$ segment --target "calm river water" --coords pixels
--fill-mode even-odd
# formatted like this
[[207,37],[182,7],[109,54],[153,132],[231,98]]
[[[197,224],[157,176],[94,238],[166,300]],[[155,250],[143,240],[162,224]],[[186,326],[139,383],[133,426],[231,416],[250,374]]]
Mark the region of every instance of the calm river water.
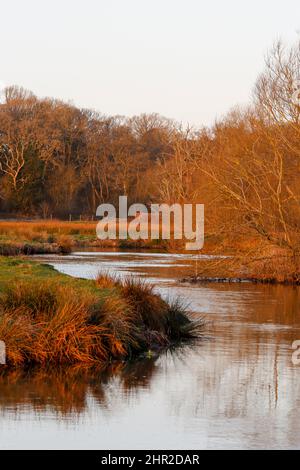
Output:
[[185,255],[113,252],[79,252],[66,257],[46,256],[42,259],[63,272],[77,277],[92,278],[101,270],[124,275],[130,274],[147,278],[164,297],[179,296],[188,301],[193,309],[207,319],[207,338],[198,346],[184,348],[174,353],[129,364],[115,364],[109,370],[92,372],[81,368],[58,370],[54,372],[42,370],[16,372],[0,379],[0,448],[51,449],[140,449],[280,448],[300,448],[300,367],[292,364],[292,343],[300,338],[300,289],[295,287],[244,284],[191,285],[179,283],[179,278],[193,270],[191,257]]

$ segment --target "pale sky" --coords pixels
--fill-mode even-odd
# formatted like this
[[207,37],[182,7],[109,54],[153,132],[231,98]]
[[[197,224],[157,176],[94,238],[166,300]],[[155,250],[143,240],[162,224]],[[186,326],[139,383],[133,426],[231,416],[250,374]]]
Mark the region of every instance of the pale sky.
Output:
[[264,55],[276,39],[281,38],[290,44],[300,39],[300,0],[78,0],[0,0],[1,23],[0,27],[1,53],[0,84],[17,84],[29,89],[39,96],[50,96],[70,101],[79,106],[93,108],[107,115],[119,114],[129,116],[147,112],[157,112],[163,115],[195,126],[208,125],[236,104],[245,104],[249,101],[256,77],[263,69]]

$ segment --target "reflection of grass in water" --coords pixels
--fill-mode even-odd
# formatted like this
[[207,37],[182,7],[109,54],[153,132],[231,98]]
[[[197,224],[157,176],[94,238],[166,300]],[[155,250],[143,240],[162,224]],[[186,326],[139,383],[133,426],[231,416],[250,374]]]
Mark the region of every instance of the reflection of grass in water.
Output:
[[123,402],[136,395],[139,391],[150,387],[151,382],[161,369],[163,361],[188,361],[191,350],[188,345],[183,347],[169,349],[161,354],[155,354],[150,358],[142,358],[132,361],[115,361],[107,367],[78,365],[52,368],[36,366],[30,368],[4,369],[0,369],[0,409],[3,414],[8,410],[10,414],[15,413],[16,417],[25,409],[37,414],[49,412],[64,417],[79,415],[86,410],[87,399],[90,395],[101,408],[108,409],[115,405],[111,401],[110,394],[113,386],[114,396],[119,396]]
[[129,363],[117,362],[104,369],[93,367],[72,366],[53,369],[37,367],[29,369],[1,370],[0,375],[0,407],[4,413],[8,408],[10,413],[14,410],[16,414],[28,406],[36,413],[48,411],[59,415],[80,414],[85,410],[87,396],[91,394],[98,404],[105,408],[109,407],[106,395],[111,383],[122,391],[129,395],[132,390],[147,387],[156,369],[155,358]]

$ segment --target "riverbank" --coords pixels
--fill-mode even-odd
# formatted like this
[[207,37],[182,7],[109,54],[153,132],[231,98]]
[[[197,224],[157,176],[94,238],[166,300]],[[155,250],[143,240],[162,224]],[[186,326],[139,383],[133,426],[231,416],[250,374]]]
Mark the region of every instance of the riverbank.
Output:
[[165,251],[169,250],[169,245],[168,241],[160,240],[98,240],[96,233],[97,221],[79,221],[73,222],[53,220],[43,220],[39,221],[0,221],[0,255],[7,256],[29,255],[40,254],[67,254],[74,250],[82,248],[134,249],[155,249]]
[[128,279],[123,282],[103,275],[94,280],[76,279],[58,272],[52,267],[20,258],[10,258],[0,257],[0,339],[6,343],[7,366],[14,366],[40,364],[105,364],[115,360],[125,360],[164,349],[183,341],[198,337],[203,325],[202,321],[194,321],[187,310],[178,302],[167,303],[158,295],[154,293],[152,287],[140,282]]
[[[282,248],[273,245],[269,242],[262,241],[259,237],[250,236],[245,233],[239,232],[230,238],[222,237],[207,233],[204,247],[199,254],[204,255],[214,255],[216,258],[195,260],[199,253],[191,252],[195,257],[194,270],[182,280],[193,283],[216,282],[242,282],[290,284],[296,285],[300,284],[300,260]],[[84,249],[134,250],[138,251],[147,250],[180,253],[185,251],[181,240],[98,240],[96,234],[96,221],[74,221],[42,220],[40,221],[0,221],[0,255],[8,256],[52,254],[68,254],[74,251]]]
[[242,252],[240,251],[234,256],[224,256],[208,259],[207,258],[196,260],[194,263],[193,271],[182,279],[182,282],[188,282],[193,284],[210,283],[239,283],[246,282],[260,284],[300,285],[300,270],[297,259],[289,254],[285,251],[274,247],[266,247],[263,253],[250,253],[246,251]]

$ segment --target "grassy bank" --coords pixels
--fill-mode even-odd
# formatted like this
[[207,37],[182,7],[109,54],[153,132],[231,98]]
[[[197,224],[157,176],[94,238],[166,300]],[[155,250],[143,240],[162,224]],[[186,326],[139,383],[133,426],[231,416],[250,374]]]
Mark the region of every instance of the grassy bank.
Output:
[[129,279],[123,282],[102,275],[95,280],[75,279],[57,272],[51,267],[22,259],[0,257],[0,340],[5,341],[8,367],[29,364],[69,364],[80,363],[91,364],[95,363],[102,364],[115,360],[123,360],[137,356],[150,350],[158,350],[198,336],[202,327],[202,322],[192,320],[188,312],[177,301],[169,305],[146,284]]

